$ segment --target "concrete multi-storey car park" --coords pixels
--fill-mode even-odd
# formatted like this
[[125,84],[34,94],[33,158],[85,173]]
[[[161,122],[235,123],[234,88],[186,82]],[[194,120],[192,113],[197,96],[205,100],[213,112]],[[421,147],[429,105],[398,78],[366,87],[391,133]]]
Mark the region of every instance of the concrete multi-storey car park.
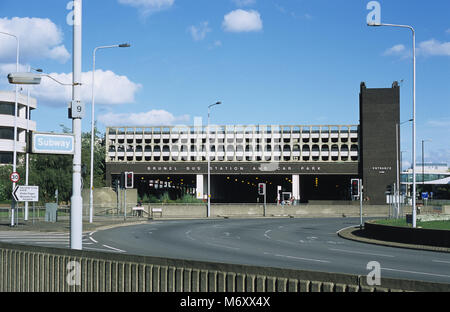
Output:
[[[110,182],[118,178],[121,172],[134,171],[135,186],[140,194],[168,191],[179,194],[188,193],[195,194],[197,198],[205,198],[207,193],[208,145],[209,149],[211,180],[211,202],[258,202],[257,185],[262,182],[267,184],[267,201],[275,204],[279,190],[290,194],[297,203],[311,200],[350,200],[350,182],[352,178],[362,178],[365,186],[365,199],[374,204],[385,204],[385,188],[396,180],[396,125],[399,119],[399,88],[397,83],[386,89],[367,89],[362,82],[360,97],[360,125],[243,125],[219,126],[215,125],[207,126],[115,127],[108,127],[106,133],[106,162],[107,178]],[[362,150],[363,145],[369,152]]]

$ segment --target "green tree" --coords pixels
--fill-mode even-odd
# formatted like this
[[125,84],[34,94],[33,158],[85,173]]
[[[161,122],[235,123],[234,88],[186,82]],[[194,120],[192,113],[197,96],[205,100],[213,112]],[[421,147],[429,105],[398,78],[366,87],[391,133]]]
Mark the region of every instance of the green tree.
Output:
[[[93,166],[94,170],[93,180],[94,184],[94,188],[104,187],[106,184],[106,175],[105,152],[105,135],[100,133],[97,128],[95,123],[94,130],[94,162]],[[90,188],[90,168],[91,146],[91,132],[86,132],[82,134],[82,166],[83,188]]]

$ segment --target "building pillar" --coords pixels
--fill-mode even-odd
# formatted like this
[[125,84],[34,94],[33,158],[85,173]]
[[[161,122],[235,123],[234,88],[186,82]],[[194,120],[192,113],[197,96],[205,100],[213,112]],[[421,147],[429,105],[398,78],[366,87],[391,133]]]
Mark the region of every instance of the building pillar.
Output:
[[300,201],[300,180],[299,175],[292,175],[292,195],[296,203],[299,203]]
[[204,197],[207,193],[207,177],[208,176],[204,175],[199,174],[201,175],[196,175],[196,198],[199,199],[203,199],[206,197]]

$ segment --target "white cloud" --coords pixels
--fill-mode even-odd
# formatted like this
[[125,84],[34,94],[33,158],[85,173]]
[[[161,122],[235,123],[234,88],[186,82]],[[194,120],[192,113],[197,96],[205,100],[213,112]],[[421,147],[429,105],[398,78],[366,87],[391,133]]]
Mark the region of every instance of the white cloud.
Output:
[[206,21],[204,22],[203,22],[198,26],[190,26],[188,29],[192,37],[195,41],[199,41],[205,39],[206,36],[208,32],[211,32],[211,30],[208,25],[208,22]]
[[146,15],[155,12],[170,8],[174,3],[175,0],[118,0],[118,2],[125,5],[129,5],[138,9],[139,9],[142,14]]
[[[126,76],[118,75],[109,70],[105,71],[99,69],[95,71],[95,103],[102,105],[114,105],[130,103],[134,103],[136,94],[142,86],[129,80]],[[71,99],[72,95],[72,88],[69,86],[63,86],[59,84],[47,77],[43,77],[40,85],[32,86],[32,91],[33,96],[38,98],[39,102],[54,106],[66,106]],[[91,103],[92,97],[92,71],[82,73],[81,78],[82,85],[81,96],[81,100],[87,104]],[[62,83],[70,84],[72,81],[72,73],[49,73],[50,76]],[[0,64],[0,75],[4,77],[11,72],[15,72],[15,64]],[[21,64],[19,71],[27,71],[27,66]]]
[[247,32],[258,31],[262,30],[263,26],[260,14],[254,10],[247,11],[240,9],[238,9],[231,12],[224,16],[224,20],[222,25],[225,31],[232,32]]
[[405,52],[406,49],[404,45],[403,44],[399,44],[387,49],[384,53],[384,55],[397,55]]
[[450,34],[450,28],[445,31],[447,32],[445,33]]
[[[62,63],[67,62],[70,58],[70,54],[62,43],[63,39],[62,31],[49,19],[35,18],[23,17],[25,18],[14,17],[10,19],[6,18],[0,18],[0,31],[13,34],[19,37],[20,43],[20,60],[48,59],[52,59]],[[16,57],[16,42],[12,37],[11,39],[5,38],[5,35],[1,35],[0,38],[1,43],[0,48],[0,60],[9,62]]]
[[437,40],[433,39],[419,43],[418,52],[424,55],[431,56],[450,56],[450,42],[441,42]]
[[173,125],[177,123],[184,123],[188,122],[190,118],[189,115],[175,116],[171,113],[167,111],[163,110],[151,110],[151,111],[139,113],[112,113],[112,112],[101,115],[98,118],[99,122],[106,126],[158,126]]

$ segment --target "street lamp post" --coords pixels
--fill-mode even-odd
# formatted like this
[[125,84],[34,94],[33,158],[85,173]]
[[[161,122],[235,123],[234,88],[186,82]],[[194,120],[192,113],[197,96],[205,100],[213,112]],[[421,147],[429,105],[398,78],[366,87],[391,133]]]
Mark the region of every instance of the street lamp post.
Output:
[[400,208],[400,196],[401,186],[400,188],[401,183],[400,179],[401,163],[399,156],[400,146],[399,148],[400,142],[400,127],[401,125],[412,121],[412,119],[409,119],[409,120],[399,123],[396,124],[396,145],[397,165],[397,178],[396,176],[397,182],[396,197],[397,201],[396,210],[396,218],[400,217],[399,216]]
[[[17,160],[17,125],[18,103],[18,84],[15,87],[15,98],[14,121],[14,127],[13,158],[13,172],[16,172]],[[0,32],[2,34],[16,38],[16,71],[19,72],[19,52],[20,42],[19,37],[13,34],[8,33],[4,32]],[[14,215],[16,202],[12,197],[11,210],[11,227],[15,226],[14,219]],[[16,183],[13,181],[12,187],[12,191],[14,191]]]
[[210,215],[210,199],[211,195],[210,186],[210,142],[209,138],[210,126],[210,111],[212,107],[218,105],[222,104],[220,101],[215,103],[208,106],[208,117],[207,136],[207,155],[208,175],[208,182],[207,201],[208,205],[207,206],[207,216],[209,219]]
[[412,26],[406,25],[402,25],[379,23],[368,23],[368,26],[384,26],[405,28],[410,29],[412,32],[413,59],[413,100],[412,123],[412,173],[413,177],[412,192],[412,225],[414,229],[416,226],[416,173],[416,160],[415,162],[416,154],[416,120],[415,116],[416,108],[416,60],[415,37],[415,30]]
[[97,50],[102,49],[131,47],[127,42],[123,44],[96,47],[93,52],[93,59],[92,82],[92,94],[91,117],[91,146],[90,169],[90,190],[89,213],[89,222],[92,223],[93,221],[93,188],[94,188],[93,184],[94,150],[95,129],[94,128],[94,117],[95,95],[95,70],[96,54]]
[[424,192],[424,183],[425,185],[424,180],[424,142],[431,142],[431,139],[423,139],[421,140],[422,144],[422,192]]

